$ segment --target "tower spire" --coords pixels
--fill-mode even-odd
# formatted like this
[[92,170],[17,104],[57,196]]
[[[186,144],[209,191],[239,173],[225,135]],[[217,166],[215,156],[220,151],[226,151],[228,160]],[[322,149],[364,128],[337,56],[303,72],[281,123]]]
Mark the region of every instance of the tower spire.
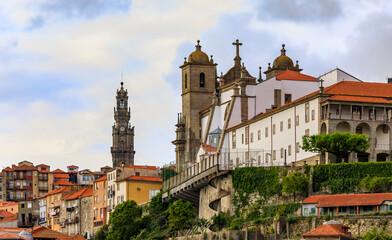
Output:
[[237,67],[241,67],[241,58],[239,54],[239,46],[243,45],[242,44],[242,42],[241,44],[237,38],[236,41],[232,43],[232,44],[236,46],[236,55],[234,59],[235,65]]

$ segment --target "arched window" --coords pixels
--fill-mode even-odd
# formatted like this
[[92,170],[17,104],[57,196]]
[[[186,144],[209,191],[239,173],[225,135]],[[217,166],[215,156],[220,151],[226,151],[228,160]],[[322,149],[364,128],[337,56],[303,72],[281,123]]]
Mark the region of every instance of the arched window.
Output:
[[124,102],[124,100],[122,98],[120,101],[120,108],[124,108],[125,107]]
[[200,87],[205,87],[205,74],[204,73],[200,73]]
[[185,89],[187,89],[188,82],[187,81],[187,75],[186,73],[184,78],[185,82]]

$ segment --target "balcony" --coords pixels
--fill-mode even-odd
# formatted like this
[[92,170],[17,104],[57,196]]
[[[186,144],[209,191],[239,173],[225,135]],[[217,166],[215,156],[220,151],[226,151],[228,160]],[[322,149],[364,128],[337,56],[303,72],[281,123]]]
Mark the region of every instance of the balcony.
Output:
[[38,181],[47,181],[48,180],[48,176],[47,175],[43,176],[44,175],[39,175],[38,179],[40,180]]
[[392,122],[392,118],[382,115],[375,115],[377,116],[366,114],[356,113],[348,114],[350,113],[334,114],[330,113],[328,118],[328,114],[324,114],[321,116],[323,120],[327,119],[340,120],[356,120],[375,121],[388,122]]
[[38,221],[39,224],[45,223],[46,222],[46,218],[40,218]]
[[39,191],[48,191],[48,186],[39,186]]
[[6,185],[6,189],[9,190],[14,190],[15,188],[15,186],[11,185]]

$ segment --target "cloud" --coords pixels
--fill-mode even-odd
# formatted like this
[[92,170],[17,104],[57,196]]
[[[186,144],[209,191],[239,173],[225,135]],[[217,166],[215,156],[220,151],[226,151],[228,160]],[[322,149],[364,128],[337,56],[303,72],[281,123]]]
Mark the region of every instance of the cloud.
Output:
[[301,22],[310,21],[314,21],[318,22],[323,21],[329,21],[341,15],[341,4],[339,0],[311,0],[313,1],[301,0],[294,1],[288,0],[265,0],[258,2],[257,8],[258,14],[257,15],[259,19],[274,20],[283,20]]
[[35,29],[40,28],[44,26],[44,21],[45,21],[43,16],[34,16],[36,17],[31,17],[29,21],[28,25],[25,29],[25,30],[30,31]]
[[61,0],[49,0],[41,4],[41,8],[44,12],[63,15],[63,16],[68,18],[77,17],[82,17],[90,19],[99,16],[103,14],[114,14],[118,12],[128,12],[131,4],[131,0],[118,0],[114,1],[104,0],[69,0],[65,1]]

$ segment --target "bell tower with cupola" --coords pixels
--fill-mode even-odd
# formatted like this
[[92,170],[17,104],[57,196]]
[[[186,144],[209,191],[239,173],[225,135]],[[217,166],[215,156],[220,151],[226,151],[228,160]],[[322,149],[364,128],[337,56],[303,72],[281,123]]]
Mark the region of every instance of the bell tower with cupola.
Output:
[[273,63],[273,64],[272,68],[269,62],[268,66],[268,70],[264,72],[266,74],[266,78],[268,79],[277,75],[277,74],[286,70],[290,70],[298,72],[299,72],[303,71],[299,67],[298,61],[296,61],[296,65],[295,65],[290,57],[286,56],[286,53],[285,44],[282,44],[281,55],[276,58]]
[[[217,85],[216,65],[213,60],[212,55],[210,59],[207,54],[202,51],[199,39],[196,46],[196,50],[189,55],[188,59],[184,58],[184,63],[180,67],[182,70],[182,107],[181,128],[185,131],[184,138],[180,141],[176,140],[172,142],[176,147],[176,151],[184,151],[180,153],[176,152],[176,159],[177,171],[181,171],[186,168],[187,163],[192,162],[196,162],[197,152],[199,149],[201,142],[201,124],[199,114],[199,112],[207,108],[211,105],[214,91]],[[176,146],[181,143],[183,146]]]
[[116,103],[117,107],[114,107],[114,116],[115,122],[112,128],[113,145],[111,148],[112,159],[114,167],[122,163],[126,165],[134,165],[134,153],[135,155],[134,146],[134,127],[131,127],[130,122],[130,107],[128,107],[128,94],[127,90],[124,90],[123,82],[121,82],[121,86],[120,90],[117,90]]

